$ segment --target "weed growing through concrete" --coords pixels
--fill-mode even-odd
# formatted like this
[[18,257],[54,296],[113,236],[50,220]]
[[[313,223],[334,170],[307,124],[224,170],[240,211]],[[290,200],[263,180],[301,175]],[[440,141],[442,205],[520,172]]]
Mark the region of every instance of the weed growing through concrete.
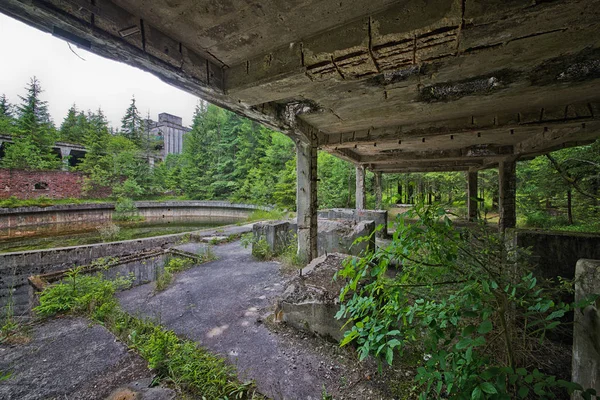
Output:
[[[69,275],[67,280],[47,288],[40,296],[40,305],[34,309],[38,315],[48,317],[60,313],[71,313],[84,315],[105,326],[122,341],[137,352],[148,361],[149,367],[155,370],[160,380],[171,383],[193,397],[211,399],[233,398],[238,399],[262,399],[263,397],[256,393],[253,382],[238,382],[236,375],[235,368],[225,363],[223,359],[210,353],[192,341],[179,338],[174,332],[166,329],[150,321],[132,317],[121,309],[115,297],[116,291],[131,282],[127,279],[107,280],[100,275],[82,275],[80,269],[75,269]],[[173,268],[181,268],[179,261],[173,263]]]
[[155,291],[158,292],[164,291],[172,282],[175,273],[187,270],[196,265],[215,260],[216,257],[211,248],[209,247],[199,254],[200,258],[195,263],[193,259],[177,257],[168,259],[165,263],[164,269],[158,276],[155,283]]

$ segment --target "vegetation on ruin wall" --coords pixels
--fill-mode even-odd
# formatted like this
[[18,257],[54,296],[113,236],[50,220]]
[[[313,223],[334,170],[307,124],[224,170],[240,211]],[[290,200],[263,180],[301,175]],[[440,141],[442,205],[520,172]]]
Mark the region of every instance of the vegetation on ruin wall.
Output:
[[148,361],[149,368],[154,369],[160,380],[176,386],[192,396],[209,399],[259,399],[264,398],[255,393],[253,382],[240,383],[237,379],[235,368],[226,363],[222,358],[212,354],[192,341],[180,338],[175,333],[152,322],[131,316],[121,309],[115,297],[116,291],[129,285],[130,281],[124,277],[113,281],[105,279],[100,275],[84,275],[77,269],[69,274],[63,282],[47,288],[40,296],[40,304],[35,310],[38,315],[46,317],[61,313],[72,313],[86,316],[106,327],[129,347],[137,352]]
[[[578,384],[569,382],[570,346],[562,349],[560,344],[546,338],[550,333],[562,327],[565,313],[594,301],[572,304],[556,303],[553,299],[561,298],[559,289],[572,290],[571,283],[560,279],[551,286],[537,280],[527,264],[527,256],[519,249],[507,249],[502,237],[486,228],[457,230],[442,207],[418,205],[405,216],[399,217],[393,239],[390,245],[362,258],[348,258],[336,278],[347,282],[340,295],[341,307],[337,317],[351,321],[352,328],[345,333],[342,346],[354,342],[361,360],[372,355],[392,365],[396,359],[401,365],[404,354],[419,351],[423,354],[423,363],[417,369],[416,381],[421,399],[432,398],[473,399],[564,398],[565,394],[583,390]],[[588,400],[594,391],[585,391],[582,396]],[[405,224],[404,217],[416,219],[415,223]]]
[[[110,129],[101,110],[84,112],[72,106],[59,129],[55,128],[40,95],[43,91],[39,82],[33,77],[18,106],[12,106],[4,96],[0,96],[0,134],[14,135],[14,144],[6,144],[6,155],[0,162],[0,167],[35,169],[59,168],[61,164],[48,147],[57,140],[84,144],[89,152],[75,169],[88,174],[88,187],[99,185],[113,187],[114,197],[149,198],[177,197],[182,199],[223,200],[250,203],[276,205],[283,209],[294,210],[296,201],[295,147],[292,141],[286,136],[218,107],[201,102],[196,109],[191,130],[185,137],[182,154],[171,154],[153,169],[149,167],[147,156],[157,155],[159,143],[151,137],[133,98],[117,131]],[[562,150],[527,161],[519,162],[517,168],[518,221],[520,226],[587,231],[600,231],[600,162],[600,140],[591,145]],[[440,202],[462,217],[466,214],[466,180],[462,172],[434,173],[383,174],[383,201],[388,206],[399,203]],[[355,195],[355,171],[353,165],[323,152],[318,152],[318,200],[320,208],[353,207]],[[480,217],[494,220],[497,214],[498,198],[497,170],[479,171]],[[367,172],[367,207],[375,208],[373,173]]]

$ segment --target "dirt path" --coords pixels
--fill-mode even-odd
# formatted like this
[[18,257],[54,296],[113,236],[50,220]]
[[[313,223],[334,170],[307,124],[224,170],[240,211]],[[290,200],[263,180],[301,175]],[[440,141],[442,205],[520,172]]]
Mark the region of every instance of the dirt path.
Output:
[[[273,332],[264,325],[264,318],[271,311],[274,298],[282,292],[286,278],[279,273],[280,264],[275,262],[258,262],[252,258],[249,249],[245,249],[237,242],[213,247],[219,259],[179,274],[171,286],[163,292],[154,294],[154,284],[143,285],[120,293],[118,297],[123,308],[134,315],[154,318],[164,326],[200,343],[207,348],[225,356],[237,366],[241,379],[254,379],[262,393],[274,399],[321,399],[323,387],[337,399],[369,399],[390,398],[377,394],[378,383],[371,380],[370,372],[358,367],[353,353],[341,350],[335,345],[314,337],[305,335],[279,325]],[[193,251],[194,243],[185,244],[187,251]]]

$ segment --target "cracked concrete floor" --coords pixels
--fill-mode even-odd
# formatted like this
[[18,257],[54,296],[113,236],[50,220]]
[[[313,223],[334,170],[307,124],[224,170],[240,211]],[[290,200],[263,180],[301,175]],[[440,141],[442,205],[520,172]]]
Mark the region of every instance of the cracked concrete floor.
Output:
[[[321,399],[323,387],[337,399],[370,399],[391,398],[380,393],[386,389],[384,384],[371,379],[370,371],[365,372],[365,366],[358,366],[352,351],[339,349],[335,344],[282,327],[271,330],[264,325],[264,318],[272,309],[274,299],[282,293],[286,279],[280,272],[280,264],[276,262],[258,262],[250,255],[250,249],[244,249],[238,241],[213,247],[217,260],[178,274],[171,285],[163,292],[154,294],[154,284],[142,285],[117,294],[123,309],[134,315],[151,318],[179,334],[196,341],[210,350],[225,356],[237,367],[240,379],[255,379],[260,392],[274,399]],[[185,251],[194,251],[194,243],[185,244]]]

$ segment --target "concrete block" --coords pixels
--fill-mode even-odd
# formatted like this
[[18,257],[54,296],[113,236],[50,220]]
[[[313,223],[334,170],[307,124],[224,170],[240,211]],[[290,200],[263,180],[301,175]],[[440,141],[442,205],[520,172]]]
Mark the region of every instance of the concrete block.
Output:
[[354,255],[358,255],[366,251],[375,249],[375,238],[356,244],[354,242],[357,238],[371,235],[375,229],[375,223],[372,221],[366,221],[338,220],[320,219],[318,222],[318,256],[330,253],[342,253]]
[[295,223],[288,221],[278,221],[274,222],[267,222],[257,223],[253,225],[253,244],[262,239],[265,239],[272,254],[277,255],[281,254],[292,242],[295,238],[297,230],[297,226]]
[[[600,300],[596,300],[595,304],[590,305],[583,309],[575,311],[574,321],[573,342],[572,375],[572,381],[578,383],[585,389],[593,388],[600,394]],[[582,259],[576,263],[575,280],[575,300],[580,301],[591,295],[600,295],[600,260]],[[579,394],[574,394],[573,399],[583,399]]]
[[388,211],[384,210],[362,210],[339,208],[320,210],[318,214],[319,218],[334,219],[342,219],[354,221],[375,221],[375,227],[382,225],[383,227],[377,234],[378,237],[383,237],[387,236]]
[[335,319],[335,315],[339,310],[338,296],[345,283],[339,280],[334,281],[333,276],[341,267],[343,261],[348,255],[338,253],[334,253],[321,256],[315,259],[306,267],[302,270],[302,274],[289,283],[277,304],[275,315],[276,321],[286,323],[294,328],[338,341],[342,340],[345,330],[352,328],[347,326],[343,328],[345,321]]

